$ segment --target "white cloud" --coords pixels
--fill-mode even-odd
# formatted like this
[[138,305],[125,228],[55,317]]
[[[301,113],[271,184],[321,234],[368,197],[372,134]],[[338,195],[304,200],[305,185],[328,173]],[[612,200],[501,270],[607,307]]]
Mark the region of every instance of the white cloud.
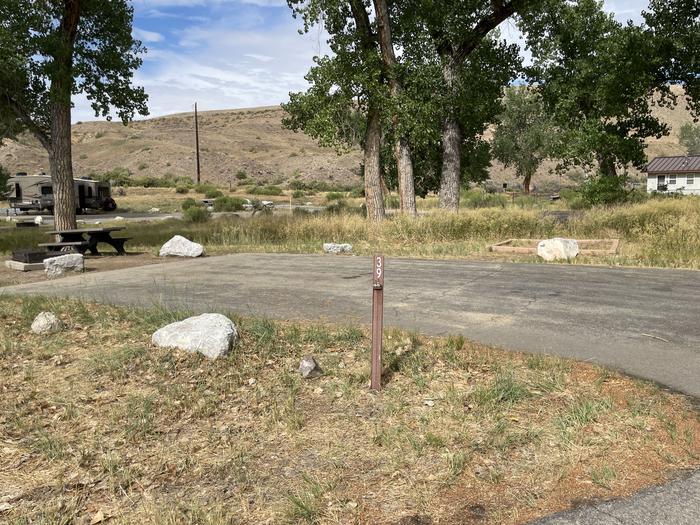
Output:
[[[135,84],[144,86],[150,97],[149,108],[152,116],[192,110],[192,104],[198,100],[202,109],[221,109],[278,104],[287,100],[289,92],[302,90],[308,87],[304,77],[312,63],[312,56],[329,53],[325,40],[325,34],[315,29],[309,34],[301,36],[297,33],[300,22],[292,19],[291,15],[280,17],[280,10],[275,10],[276,19],[281,21],[274,24],[266,21],[267,9],[251,9],[233,19],[217,18],[207,9],[202,9],[202,19],[187,18],[190,27],[175,34],[171,32],[164,38],[162,34],[140,28],[133,30],[136,36],[151,44],[142,69],[135,75]],[[165,8],[181,6],[215,6],[233,2],[269,6],[285,6],[285,0],[134,0],[138,14],[142,17],[170,17],[176,14],[175,10],[165,12]],[[639,21],[639,14],[647,5],[647,0],[607,0],[605,4],[607,9],[615,12],[618,19],[623,21],[629,18]],[[77,96],[73,120],[89,120],[95,118],[85,99]],[[508,21],[500,27],[503,37],[522,46],[523,42],[514,24]]]
[[134,37],[144,42],[150,43],[161,42],[164,40],[164,36],[160,33],[149,31],[134,27],[133,32]]

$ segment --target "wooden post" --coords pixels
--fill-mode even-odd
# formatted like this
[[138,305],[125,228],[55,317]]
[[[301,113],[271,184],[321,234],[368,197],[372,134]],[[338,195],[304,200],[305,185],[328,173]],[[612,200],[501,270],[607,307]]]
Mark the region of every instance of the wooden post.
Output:
[[195,132],[196,154],[196,174],[197,184],[201,184],[200,159],[199,136],[198,121],[197,102],[194,106],[195,128]]
[[381,383],[382,367],[381,358],[383,331],[383,307],[384,267],[384,255],[375,255],[373,259],[373,292],[372,315],[372,344],[371,367],[371,389],[375,391],[381,390]]

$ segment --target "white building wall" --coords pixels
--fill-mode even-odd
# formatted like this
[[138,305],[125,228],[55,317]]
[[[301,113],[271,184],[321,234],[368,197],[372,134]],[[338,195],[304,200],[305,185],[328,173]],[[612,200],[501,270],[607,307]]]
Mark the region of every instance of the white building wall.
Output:
[[[690,179],[687,174],[676,174],[674,179],[672,175],[666,174],[665,179],[665,183],[667,186],[667,192],[678,192],[687,195],[700,195],[700,173],[695,173]],[[647,192],[657,191],[658,187],[658,174],[657,174],[647,176]]]

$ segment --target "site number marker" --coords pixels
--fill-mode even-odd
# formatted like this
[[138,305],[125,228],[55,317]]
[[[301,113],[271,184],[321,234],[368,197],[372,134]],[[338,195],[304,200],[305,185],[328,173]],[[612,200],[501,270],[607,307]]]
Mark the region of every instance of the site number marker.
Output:
[[383,298],[385,267],[384,255],[375,255],[373,259],[373,290],[372,313],[372,343],[371,366],[371,390],[377,391],[381,390],[382,362],[381,357],[383,333]]

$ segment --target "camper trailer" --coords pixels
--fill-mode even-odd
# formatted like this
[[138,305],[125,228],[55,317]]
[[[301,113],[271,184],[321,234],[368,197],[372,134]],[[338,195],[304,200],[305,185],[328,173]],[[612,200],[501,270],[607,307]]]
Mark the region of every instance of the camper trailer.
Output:
[[[37,175],[31,176],[19,173],[8,180],[6,196],[8,200],[10,207],[18,211],[37,211],[46,210],[53,214],[54,203],[53,188],[50,176],[46,175]],[[109,183],[96,181],[89,179],[74,179],[76,202],[76,210],[79,214],[88,209],[111,211],[115,210],[117,206],[111,195],[111,188]]]

